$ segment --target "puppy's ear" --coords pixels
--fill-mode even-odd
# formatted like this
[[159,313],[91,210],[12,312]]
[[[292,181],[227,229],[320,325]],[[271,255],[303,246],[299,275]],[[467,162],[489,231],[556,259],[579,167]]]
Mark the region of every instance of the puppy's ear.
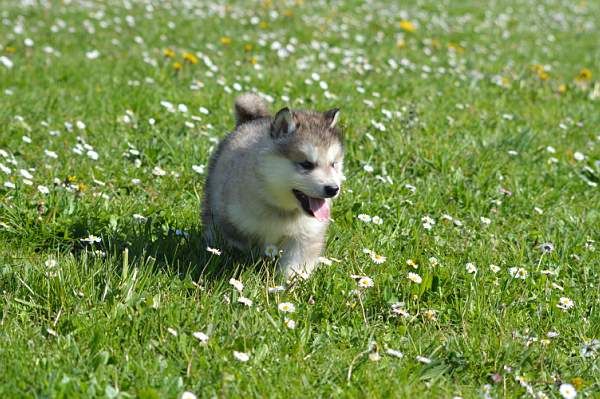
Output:
[[274,138],[280,138],[293,133],[296,129],[296,125],[293,119],[293,113],[286,107],[277,112],[271,125],[271,136]]
[[326,121],[329,126],[329,128],[334,128],[338,122],[340,111],[337,107],[327,111],[323,114]]

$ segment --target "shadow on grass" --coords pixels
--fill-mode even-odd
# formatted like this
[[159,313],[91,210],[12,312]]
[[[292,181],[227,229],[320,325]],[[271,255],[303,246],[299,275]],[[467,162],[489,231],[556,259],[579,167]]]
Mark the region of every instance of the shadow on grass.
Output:
[[214,249],[221,251],[220,255],[209,251],[203,237],[201,228],[195,228],[187,231],[183,231],[178,229],[163,231],[157,234],[149,229],[140,226],[145,231],[135,228],[123,239],[107,238],[106,252],[122,261],[126,248],[130,263],[140,265],[149,264],[149,257],[154,268],[170,273],[175,273],[181,277],[188,275],[194,280],[219,280],[230,277],[242,269],[259,267],[261,258],[253,254],[249,254],[221,245]]
[[[69,251],[79,258],[84,252],[98,256],[109,256],[121,269],[125,255],[130,266],[149,267],[182,277],[188,275],[194,280],[218,280],[230,277],[242,269],[251,268],[258,268],[263,264],[261,257],[256,254],[247,254],[235,249],[219,246],[220,255],[210,252],[203,238],[202,229],[198,226],[188,230],[178,229],[171,226],[162,217],[158,217],[109,229],[104,222],[102,227],[90,223],[90,219],[75,221],[69,228],[70,239],[62,241],[61,249]],[[92,243],[85,241],[91,231],[104,231],[99,237],[101,241]],[[51,245],[40,245],[36,250],[41,251],[50,249]]]

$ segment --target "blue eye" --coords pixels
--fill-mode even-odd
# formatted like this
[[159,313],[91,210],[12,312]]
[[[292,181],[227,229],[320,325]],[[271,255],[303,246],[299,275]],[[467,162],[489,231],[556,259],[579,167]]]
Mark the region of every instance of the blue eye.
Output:
[[303,169],[308,170],[312,170],[315,168],[315,164],[309,161],[305,161],[298,163]]

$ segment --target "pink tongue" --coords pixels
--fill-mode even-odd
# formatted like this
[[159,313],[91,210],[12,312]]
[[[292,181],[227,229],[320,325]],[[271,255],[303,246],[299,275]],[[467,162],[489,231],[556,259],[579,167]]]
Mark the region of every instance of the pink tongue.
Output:
[[316,198],[308,197],[309,201],[309,206],[315,217],[320,221],[327,221],[330,217],[330,209],[327,201],[321,198]]

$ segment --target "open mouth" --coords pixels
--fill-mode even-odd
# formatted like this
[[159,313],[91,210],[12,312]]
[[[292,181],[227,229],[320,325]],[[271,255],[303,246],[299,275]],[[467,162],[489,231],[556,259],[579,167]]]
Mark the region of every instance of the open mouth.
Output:
[[298,190],[292,189],[293,193],[298,200],[302,208],[307,214],[316,218],[320,221],[327,221],[330,217],[330,210],[329,205],[325,199],[321,198],[317,198],[311,197]]

